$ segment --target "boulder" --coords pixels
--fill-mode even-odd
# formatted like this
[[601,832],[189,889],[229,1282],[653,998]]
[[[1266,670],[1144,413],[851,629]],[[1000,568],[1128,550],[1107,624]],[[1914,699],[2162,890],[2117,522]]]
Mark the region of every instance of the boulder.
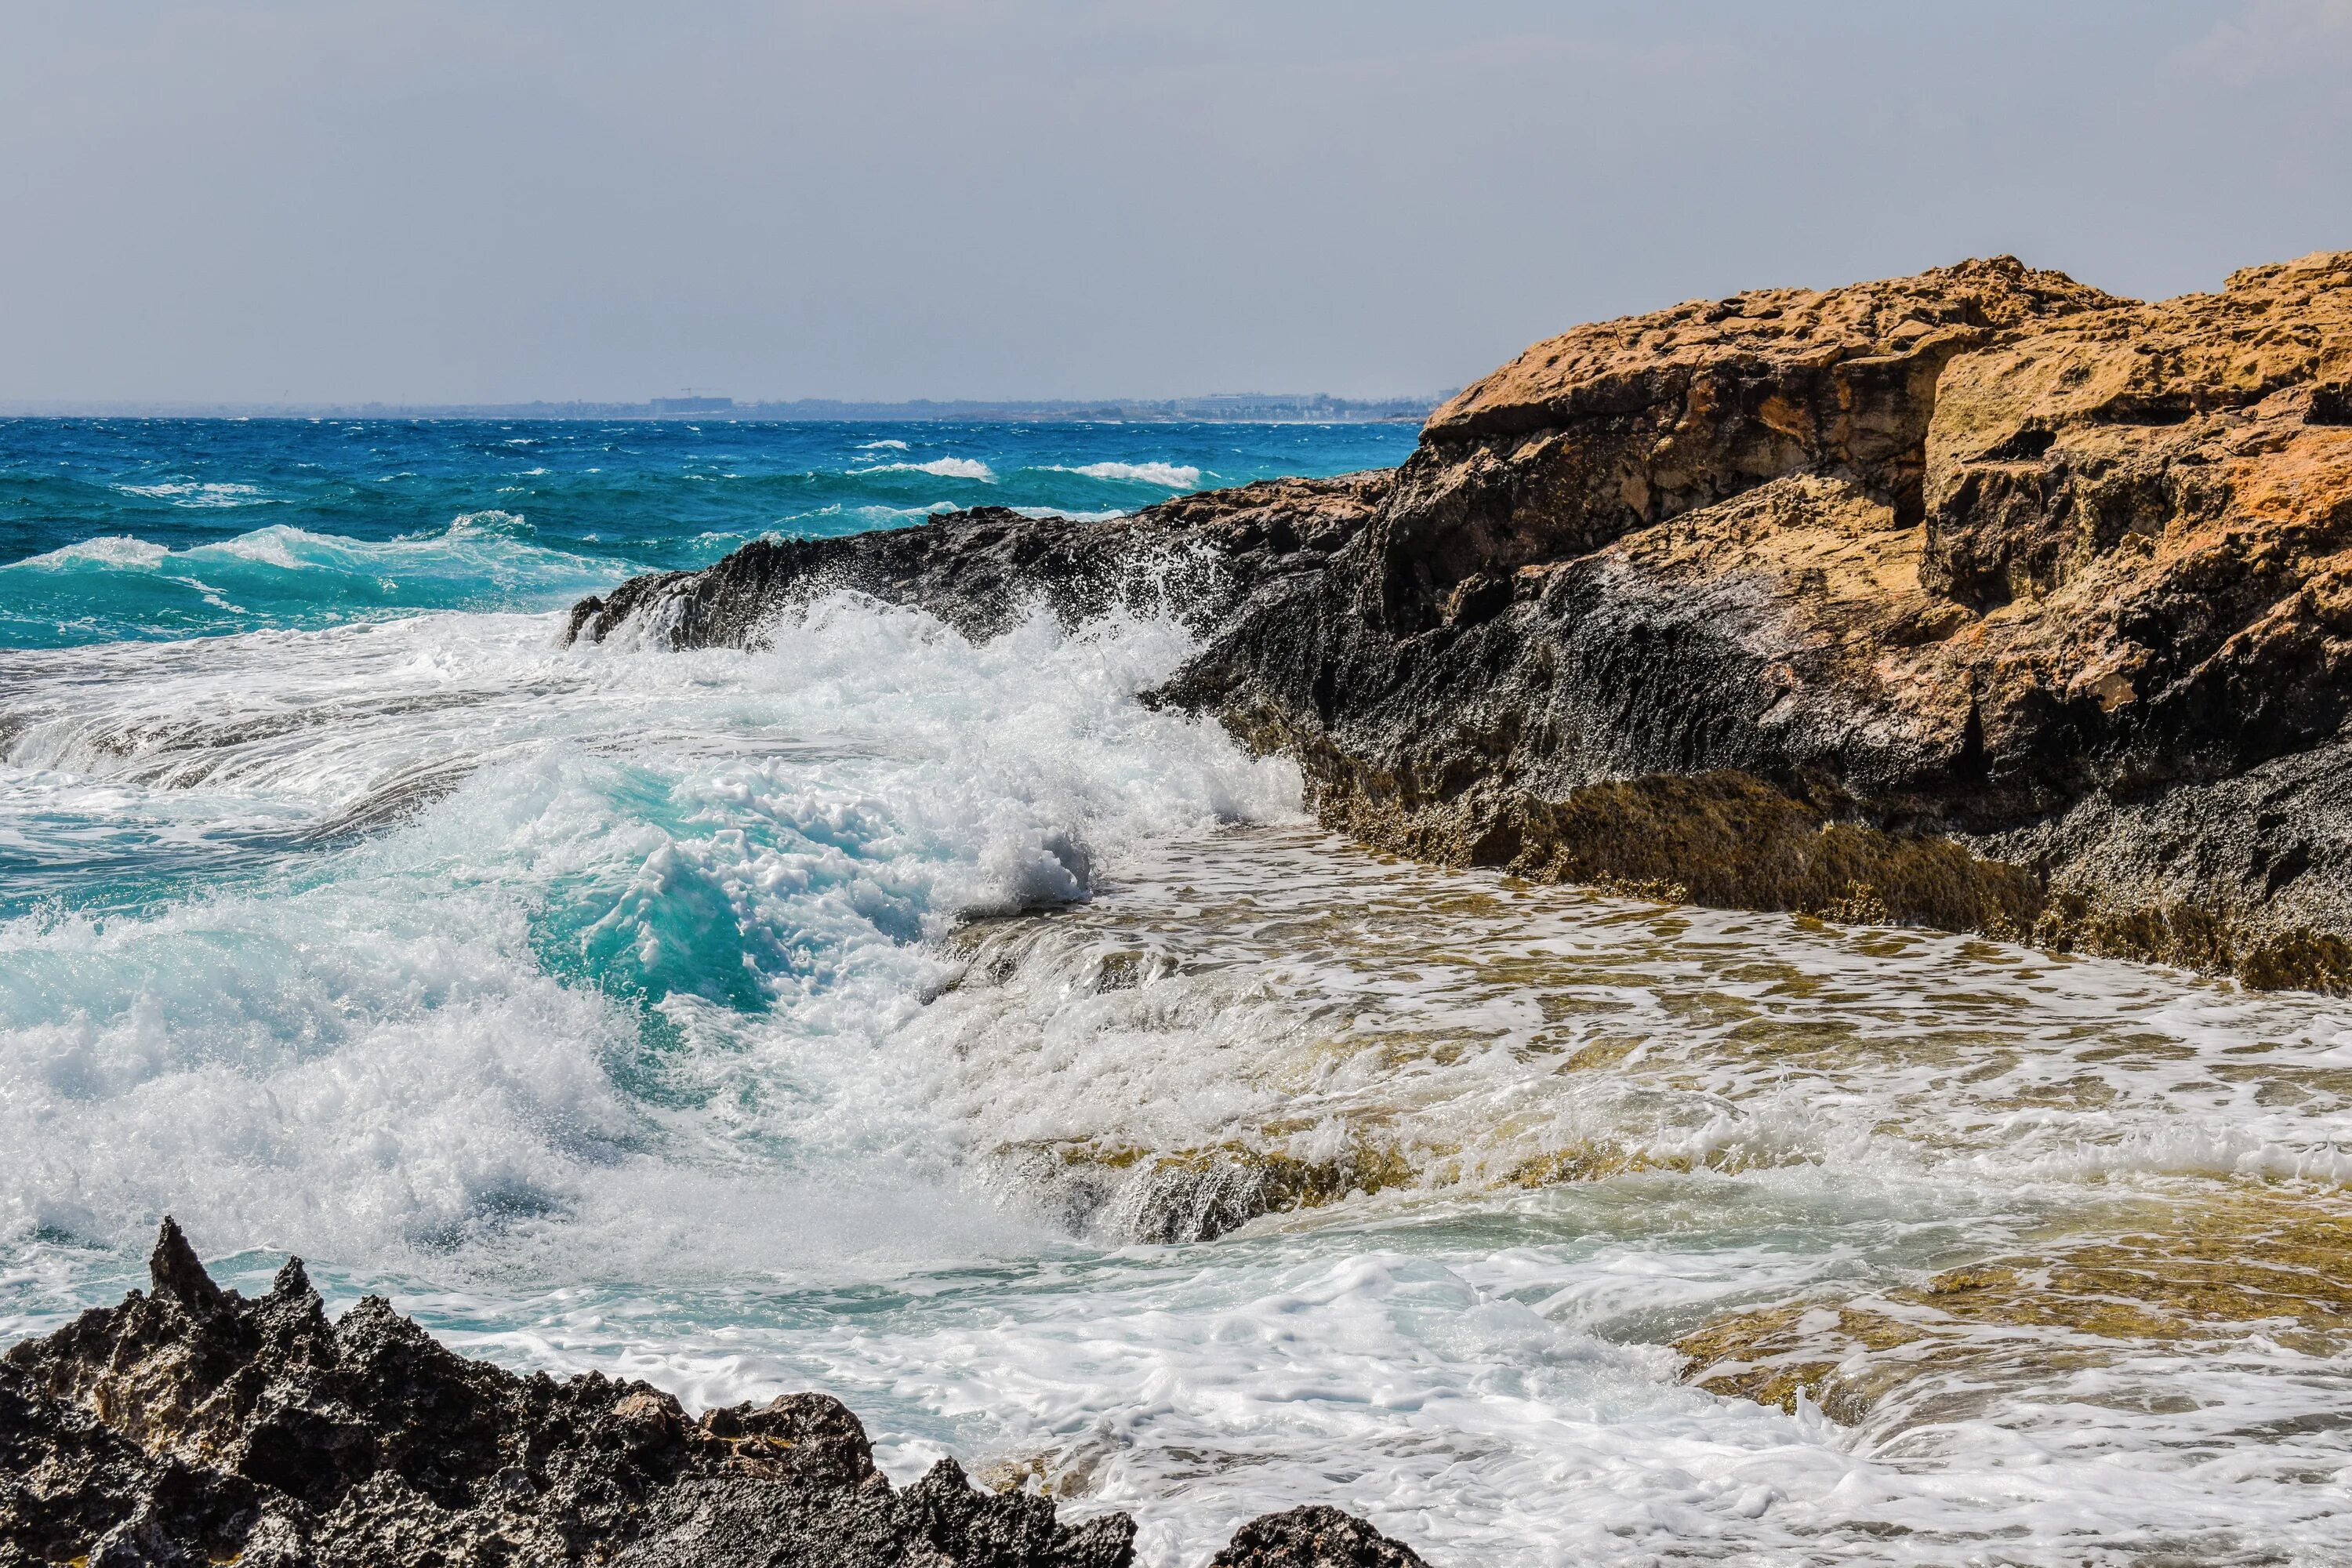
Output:
[[1212,1568],[1424,1568],[1423,1559],[1407,1547],[1386,1537],[1365,1521],[1327,1506],[1307,1506],[1259,1518],[1241,1527],[1228,1546],[1213,1559]]

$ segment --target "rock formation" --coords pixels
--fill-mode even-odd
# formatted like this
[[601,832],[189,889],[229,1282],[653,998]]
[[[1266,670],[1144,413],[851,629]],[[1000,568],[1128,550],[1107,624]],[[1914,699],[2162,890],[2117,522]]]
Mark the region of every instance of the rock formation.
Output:
[[1040,595],[1072,619],[1155,594],[1192,618],[1205,646],[1158,698],[1220,719],[1250,743],[1297,756],[1325,819],[1385,848],[1719,903],[1928,924],[2229,971],[2257,985],[2352,985],[2352,776],[2344,726],[2352,682],[2352,253],[2240,271],[2222,292],[2143,305],[2002,258],[1831,290],[1769,289],[1582,328],[1533,348],[1438,410],[1396,473],[1248,486],[1096,523],[979,511],[882,535],[749,547],[705,573],[639,580],[574,612],[575,634],[599,638],[631,622],[677,645],[747,641],[793,598],[837,584],[931,608],[979,637]]
[[[1072,1525],[1042,1496],[977,1491],[951,1458],[902,1489],[878,1472],[858,1419],[835,1399],[808,1393],[688,1416],[672,1396],[640,1383],[519,1375],[453,1354],[375,1297],[331,1323],[299,1260],[289,1260],[267,1296],[250,1301],[215,1286],[176,1226],[165,1220],[151,1261],[152,1289],[0,1354],[0,1566],[73,1562],[102,1568],[238,1563],[253,1568],[404,1568],[593,1563],[645,1568],[1124,1568],[1131,1560],[1132,1520],[1112,1513]],[[1217,1562],[1250,1568],[1418,1568],[1415,1555],[1337,1510],[1304,1509],[1247,1525]]]

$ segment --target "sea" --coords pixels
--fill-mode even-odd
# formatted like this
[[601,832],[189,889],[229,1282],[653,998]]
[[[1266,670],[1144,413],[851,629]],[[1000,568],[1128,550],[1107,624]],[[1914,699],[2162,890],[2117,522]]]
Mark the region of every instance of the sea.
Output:
[[463,1352],[517,1368],[643,1378],[697,1408],[819,1388],[855,1408],[898,1481],[951,1453],[986,1484],[1048,1491],[1072,1517],[1129,1510],[1150,1568],[1198,1568],[1243,1520],[1311,1501],[1357,1511],[1442,1568],[1607,1564],[2343,1564],[2352,1558],[2352,1020],[2345,1003],[1945,934],[1666,905],[1382,858],[1318,827],[1293,765],[1143,700],[1196,646],[1176,619],[1137,611],[1072,630],[1041,610],[977,647],[922,613],[837,594],[779,618],[756,651],[562,643],[565,607],[641,571],[702,566],[748,540],[905,527],[971,504],[1108,516],[1202,487],[1396,464],[1415,436],[1404,426],[9,420],[0,431],[0,1342],[44,1331],[138,1285],[159,1216],[174,1214],[223,1281],[252,1291],[297,1252],[336,1310],[379,1292]]

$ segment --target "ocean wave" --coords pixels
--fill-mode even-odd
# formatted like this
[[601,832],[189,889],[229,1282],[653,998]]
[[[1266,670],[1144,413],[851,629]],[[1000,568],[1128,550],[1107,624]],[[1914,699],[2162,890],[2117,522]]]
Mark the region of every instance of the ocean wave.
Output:
[[178,549],[121,534],[90,539],[0,566],[0,646],[49,646],[61,627],[79,632],[79,641],[187,636],[271,626],[310,626],[404,609],[545,607],[613,584],[630,571],[627,563],[577,554],[535,542],[531,527],[515,513],[489,510],[462,514],[438,531],[387,540],[362,540],[278,525]]
[[[101,921],[48,911],[0,922],[0,1068],[20,1090],[0,1107],[0,1230],[129,1236],[162,1204],[227,1237],[280,1237],[320,1258],[366,1258],[593,1210],[614,1172],[635,1190],[704,1146],[726,1167],[772,1170],[778,1149],[806,1168],[847,1175],[877,1161],[945,1175],[921,1079],[934,1065],[892,1047],[891,1034],[945,972],[926,944],[967,917],[1079,900],[1139,837],[1297,811],[1296,769],[1244,754],[1223,733],[1137,701],[1192,646],[1176,626],[1132,619],[1074,634],[1046,613],[979,648],[924,616],[844,597],[777,631],[772,650],[681,656],[555,647],[547,617],[448,616],[306,633],[41,654],[12,699],[9,777],[130,792],[148,819],[202,835],[226,802],[243,820],[263,801],[373,833],[233,885],[199,882]],[[52,813],[20,818],[28,832],[60,834]]]
[[258,487],[239,483],[185,481],[168,481],[144,485],[121,485],[114,487],[120,493],[169,501],[175,506],[195,509],[223,509],[267,503],[268,498]]
[[939,477],[962,479],[992,483],[997,482],[997,476],[988,464],[979,459],[950,457],[921,463],[892,463],[848,470],[853,474],[919,472]]
[[[1641,1564],[1671,1531],[1769,1560],[1935,1563],[2000,1554],[2017,1517],[2065,1539],[2215,1547],[2347,1538],[2328,1479],[2347,1463],[2334,1350],[2254,1323],[2217,1355],[2143,1335],[2123,1361],[2076,1356],[2089,1334],[2039,1323],[2031,1379],[1989,1382],[1918,1422],[1871,1415],[1851,1427],[1685,1385],[1669,1338],[1724,1310],[1823,1302],[2081,1233],[2179,1213],[2185,1197],[2326,1176],[2347,1042],[2339,1005],[1943,935],[1636,902],[1376,858],[1309,825],[1296,769],[1143,700],[1198,645],[1171,622],[1119,616],[1078,632],[1041,613],[977,647],[922,614],[840,595],[780,624],[762,651],[559,647],[554,616],[446,615],[316,631],[47,652],[12,661],[0,817],[23,843],[67,857],[111,822],[168,847],[280,830],[231,872],[142,865],[104,912],[47,906],[0,922],[0,1331],[121,1292],[156,1211],[173,1208],[240,1289],[268,1273],[238,1247],[301,1249],[331,1300],[390,1291],[515,1365],[645,1377],[698,1407],[823,1385],[868,1416],[881,1463],[903,1480],[943,1450],[1142,1518],[1141,1563],[1198,1564],[1244,1515],[1327,1498],[1460,1563]],[[1181,1251],[1144,1205],[1255,1170],[1289,1184]]]
[[[491,536],[512,539],[536,538],[537,530],[520,514],[495,508],[459,514],[436,536],[449,539]],[[430,538],[435,534],[425,534],[413,537]]]
[[1046,471],[1069,473],[1093,479],[1139,483],[1176,489],[1197,488],[1203,472],[1198,467],[1161,461],[1139,462],[1103,461],[1080,466],[1048,465]]
[[863,451],[884,450],[908,450],[908,443],[903,440],[885,438],[861,443],[856,449]]
[[89,539],[0,566],[0,571],[63,571],[78,569],[151,569],[167,559],[173,553],[167,547],[125,535],[110,535]]

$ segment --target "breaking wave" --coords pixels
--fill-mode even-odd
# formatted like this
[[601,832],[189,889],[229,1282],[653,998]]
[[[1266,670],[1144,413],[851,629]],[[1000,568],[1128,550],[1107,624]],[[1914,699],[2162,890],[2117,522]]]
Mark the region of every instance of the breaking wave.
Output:
[[61,640],[87,642],[184,637],[268,626],[300,627],[425,609],[555,605],[612,584],[630,574],[627,563],[535,544],[530,526],[518,515],[492,510],[463,514],[441,529],[376,542],[320,533],[284,524],[178,549],[123,535],[97,537],[0,566],[0,646],[37,647]]
[[1055,468],[1052,471],[1066,472],[1099,479],[1133,482],[1176,489],[1185,489],[1199,486],[1203,470],[1194,466],[1156,461],[1141,462],[1104,461],[1089,464]]
[[940,477],[995,483],[998,477],[986,462],[978,459],[949,457],[920,462],[890,463],[851,470],[852,473],[921,473]]

